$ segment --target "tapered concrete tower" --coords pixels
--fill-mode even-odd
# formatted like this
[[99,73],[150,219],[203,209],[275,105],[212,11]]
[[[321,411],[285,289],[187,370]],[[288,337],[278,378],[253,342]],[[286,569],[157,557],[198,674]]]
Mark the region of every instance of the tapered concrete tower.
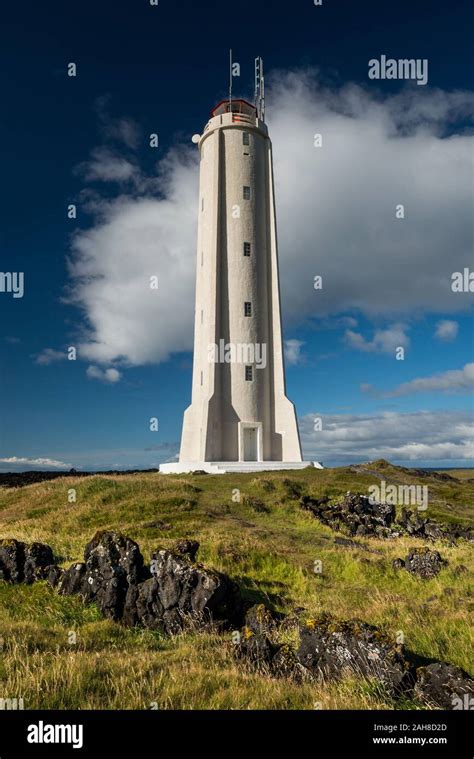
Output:
[[160,471],[173,472],[201,469],[212,472],[299,468],[312,464],[303,462],[294,406],[286,396],[280,305],[277,240],[271,141],[264,120],[263,101],[259,92],[254,105],[242,99],[224,100],[214,108],[201,136],[196,136],[200,154],[200,174],[192,401],[184,415],[179,463],[161,465]]

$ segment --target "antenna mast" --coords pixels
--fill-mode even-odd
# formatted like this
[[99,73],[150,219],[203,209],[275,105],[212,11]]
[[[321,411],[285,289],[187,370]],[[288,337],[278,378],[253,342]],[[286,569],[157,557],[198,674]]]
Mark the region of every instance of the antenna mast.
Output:
[[255,59],[255,98],[254,103],[257,110],[257,115],[260,120],[264,122],[265,112],[265,88],[263,68],[263,60],[260,56]]
[[233,79],[232,72],[232,49],[230,49],[229,54],[229,110],[232,111],[232,77]]

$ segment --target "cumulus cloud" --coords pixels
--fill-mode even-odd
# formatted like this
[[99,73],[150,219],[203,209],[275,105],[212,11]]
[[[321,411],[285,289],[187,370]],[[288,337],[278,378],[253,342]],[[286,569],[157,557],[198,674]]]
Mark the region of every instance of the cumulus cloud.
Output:
[[[359,311],[370,318],[407,319],[414,313],[455,312],[470,308],[471,296],[461,297],[451,291],[451,272],[464,269],[470,259],[472,148],[474,137],[469,134],[446,134],[449,125],[465,118],[473,102],[472,93],[410,90],[385,98],[353,84],[334,91],[322,88],[313,74],[299,71],[275,73],[269,83],[267,115],[274,148],[277,211],[279,227],[281,286],[285,323],[289,325]],[[197,150],[182,146],[174,149],[160,162],[156,177],[146,176],[133,157],[121,157],[115,149],[96,149],[84,170],[89,179],[113,182],[128,189],[112,200],[94,200],[89,207],[96,216],[92,228],[76,233],[72,243],[70,300],[82,309],[86,325],[79,354],[94,362],[135,365],[166,361],[172,353],[192,349],[198,179]],[[347,338],[360,350],[390,350],[397,336],[389,329],[379,330],[370,342],[355,332]],[[149,290],[149,276],[159,275],[159,291]],[[395,219],[395,206],[403,202],[406,219]],[[323,276],[323,290],[312,288],[315,274]],[[314,147],[314,134],[322,134],[322,147]]]
[[61,361],[67,359],[67,353],[63,351],[59,351],[51,348],[44,348],[35,358],[35,363],[42,365],[47,365]]
[[285,361],[290,365],[296,365],[302,363],[304,357],[301,352],[302,346],[304,345],[304,341],[302,341],[295,339],[291,339],[284,341],[284,351]]
[[7,464],[15,467],[29,465],[27,466],[44,467],[50,469],[71,469],[71,464],[48,458],[34,458],[13,456],[13,457],[0,458],[0,464]]
[[109,148],[103,147],[93,149],[89,160],[78,166],[77,173],[83,174],[86,181],[116,182],[121,183],[131,180],[138,181],[139,175],[139,170],[136,164],[129,160],[113,152]]
[[374,397],[386,398],[397,397],[418,393],[440,391],[447,393],[455,393],[468,392],[474,388],[474,363],[470,363],[458,370],[450,370],[437,373],[431,376],[416,378],[408,382],[401,384],[391,391],[380,393],[370,384],[365,384],[361,385],[361,390],[370,394]]
[[437,323],[435,333],[435,337],[440,340],[445,341],[450,341],[454,340],[457,336],[458,332],[458,324],[456,321],[448,320],[442,320]]
[[99,367],[91,365],[87,368],[86,373],[87,377],[93,379],[97,379],[103,382],[113,384],[119,381],[121,377],[121,373],[117,369],[110,367],[104,370]]
[[[334,465],[385,458],[393,462],[430,462],[453,461],[468,462],[474,458],[474,427],[471,414],[460,411],[431,412],[423,411],[410,413],[385,412],[371,415],[325,415],[318,413],[307,415],[300,420],[300,432],[305,459],[318,460]],[[314,431],[314,420],[317,416],[322,418],[322,431]]]
[[[85,317],[86,327],[78,348],[79,355],[97,363],[121,361],[125,364],[136,365],[166,361],[172,353],[192,349],[193,330],[197,192],[196,175],[197,157],[194,151],[183,148],[172,151],[160,164],[158,179],[163,193],[163,198],[121,196],[114,200],[97,203],[95,209],[100,221],[90,229],[76,235],[73,240],[73,252],[70,264],[72,283],[68,296],[69,301],[79,306]],[[158,289],[151,287],[152,279],[157,277]]]
[[352,348],[367,352],[381,352],[394,353],[398,347],[408,348],[410,343],[410,338],[405,334],[407,327],[402,324],[396,324],[386,329],[376,329],[373,339],[369,341],[365,339],[361,333],[354,332],[353,330],[346,330],[345,335],[345,341],[348,346]]

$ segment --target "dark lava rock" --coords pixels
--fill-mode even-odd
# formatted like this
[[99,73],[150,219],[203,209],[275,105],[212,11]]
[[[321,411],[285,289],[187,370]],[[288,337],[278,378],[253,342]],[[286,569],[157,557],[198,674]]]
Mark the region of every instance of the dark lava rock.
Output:
[[43,577],[53,588],[57,587],[64,573],[64,570],[56,565],[52,565],[44,568],[43,572],[42,570]]
[[392,568],[396,570],[403,569],[405,568],[405,560],[401,558],[397,558],[392,561]]
[[307,682],[313,679],[311,672],[301,664],[294,649],[289,644],[283,644],[278,647],[271,660],[271,672],[273,676],[289,678],[299,683]]
[[148,574],[144,567],[143,557],[136,542],[118,532],[110,531],[99,531],[85,547],[84,556],[86,569],[82,592],[86,602],[96,602],[104,615],[109,618],[116,620],[122,619],[127,592],[130,585],[136,585],[145,578]]
[[166,630],[172,632],[185,626],[188,621],[195,620],[201,622],[216,621],[240,623],[242,616],[242,600],[237,586],[226,576],[218,572],[205,568],[201,565],[192,563],[189,552],[194,556],[199,545],[192,541],[185,541],[188,545],[186,554],[180,553],[179,543],[174,551],[160,550],[152,554],[151,569],[154,583],[150,583],[144,588],[140,587],[137,602],[137,615],[140,623],[149,626],[148,610],[155,607],[163,618]]
[[46,579],[47,570],[54,565],[54,558],[52,550],[48,545],[37,542],[26,544],[20,541],[4,539],[0,541],[0,578],[12,583],[24,582],[29,585],[38,580]]
[[[156,578],[150,578],[136,587],[130,589],[130,593],[126,603],[125,611],[134,608],[136,616],[134,622],[124,613],[124,622],[129,624],[132,623],[138,623],[148,628],[163,631],[165,629],[163,620],[164,608],[160,600],[159,593],[159,586]],[[133,593],[134,596],[133,603],[130,597]]]
[[441,662],[436,662],[425,667],[421,667],[416,670],[416,682],[414,688],[414,693],[416,697],[426,704],[447,710],[474,709],[474,681],[459,667]]
[[84,553],[85,562],[72,565],[59,580],[59,592],[64,595],[80,593],[85,602],[96,602],[102,613],[109,618],[119,621],[123,614],[128,588],[144,580],[149,574],[144,567],[143,559],[138,546],[134,541],[115,531],[99,531],[86,546]]
[[[295,651],[290,645],[274,642],[271,636],[276,630],[274,626],[276,621],[272,612],[259,604],[248,611],[246,619],[254,626],[253,630],[247,625],[241,630],[239,643],[235,646],[235,653],[238,658],[244,660],[255,671],[271,676],[288,678],[300,683],[313,679],[311,673],[301,665]],[[266,634],[265,630],[270,633]]]
[[27,584],[31,584],[36,580],[45,578],[45,569],[54,565],[54,558],[52,550],[48,545],[37,542],[25,546],[24,580]]
[[242,600],[237,586],[225,575],[209,570],[193,562],[199,547],[198,541],[188,540],[179,541],[172,551],[158,551],[152,554],[151,571],[145,567],[138,545],[132,540],[117,532],[101,530],[87,545],[84,552],[85,562],[75,563],[60,576],[51,577],[51,584],[56,583],[60,594],[66,595],[79,593],[85,602],[95,602],[105,616],[131,626],[139,624],[149,628],[171,633],[177,632],[190,622],[207,622],[211,620],[240,623],[242,618]]
[[323,615],[318,618],[307,622],[300,630],[300,643],[297,653],[299,662],[311,672],[313,676],[325,679],[338,679],[346,672],[369,678],[374,678],[385,685],[392,694],[402,689],[407,676],[408,664],[403,655],[401,646],[396,645],[377,628],[359,620],[337,621],[329,615]]
[[391,527],[395,518],[395,506],[376,502],[364,495],[348,492],[340,503],[330,504],[327,497],[315,499],[309,496],[303,496],[300,500],[301,507],[312,512],[315,517],[335,530],[342,530],[353,536],[374,536],[384,538],[393,536]]
[[452,543],[460,538],[473,540],[473,530],[457,525],[448,525],[437,523],[403,507],[397,519],[395,505],[379,503],[364,495],[347,492],[342,501],[335,503],[330,503],[327,497],[315,499],[310,496],[303,496],[300,500],[301,508],[310,511],[319,520],[333,529],[347,532],[350,536],[369,537],[377,537],[383,539],[392,539],[398,537],[402,533],[431,540],[447,540]]
[[443,524],[421,517],[419,513],[407,509],[403,507],[396,521],[409,536],[425,538],[431,540],[446,540],[452,543],[459,539],[464,539],[469,541],[473,539],[472,529],[455,524]]
[[442,527],[442,526],[434,522],[429,521],[425,522],[423,532],[424,536],[432,540],[441,540],[447,536],[446,531]]
[[24,577],[25,549],[25,543],[12,539],[2,539],[0,542],[0,578],[11,583],[18,583],[23,581]]
[[405,569],[409,572],[423,579],[430,579],[434,577],[440,572],[443,567],[447,566],[448,562],[442,558],[439,552],[431,550],[425,547],[411,549],[405,560]]
[[85,577],[86,567],[83,562],[77,562],[64,571],[57,584],[58,591],[60,595],[64,595],[81,594],[84,598],[86,593],[85,582]]

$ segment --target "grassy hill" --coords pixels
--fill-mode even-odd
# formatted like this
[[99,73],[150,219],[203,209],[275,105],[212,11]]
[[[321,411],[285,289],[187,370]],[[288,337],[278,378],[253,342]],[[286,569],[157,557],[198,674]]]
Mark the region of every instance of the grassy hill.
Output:
[[[450,471],[447,480],[435,472],[419,473],[380,461],[355,467],[261,474],[172,476],[149,473],[60,478],[19,488],[0,488],[0,537],[49,543],[64,568],[82,557],[84,547],[97,529],[118,529],[138,542],[147,561],[153,549],[170,547],[178,538],[194,538],[201,543],[198,560],[233,577],[247,599],[287,612],[300,606],[315,614],[324,610],[344,619],[356,617],[382,627],[393,638],[403,632],[407,649],[417,655],[449,661],[472,673],[472,573],[456,574],[457,565],[472,567],[472,546],[461,540],[455,547],[441,542],[434,545],[450,564],[433,580],[422,580],[391,568],[391,561],[424,542],[410,537],[387,540],[358,537],[354,546],[335,541],[341,536],[300,508],[298,494],[341,496],[348,490],[367,494],[368,487],[384,478],[388,483],[428,485],[430,519],[474,525],[474,473]],[[10,586],[0,581],[0,698],[24,698],[24,708],[178,709],[334,709],[395,708],[395,704],[375,684],[349,679],[337,683],[301,685],[252,673],[233,657],[231,636],[195,632],[168,637],[147,630],[130,630],[102,618],[95,606],[84,607],[78,597],[60,597],[45,583]],[[322,575],[313,571],[316,560],[322,561]],[[415,702],[397,705],[416,709]],[[76,501],[71,503],[71,489],[75,489]]]

